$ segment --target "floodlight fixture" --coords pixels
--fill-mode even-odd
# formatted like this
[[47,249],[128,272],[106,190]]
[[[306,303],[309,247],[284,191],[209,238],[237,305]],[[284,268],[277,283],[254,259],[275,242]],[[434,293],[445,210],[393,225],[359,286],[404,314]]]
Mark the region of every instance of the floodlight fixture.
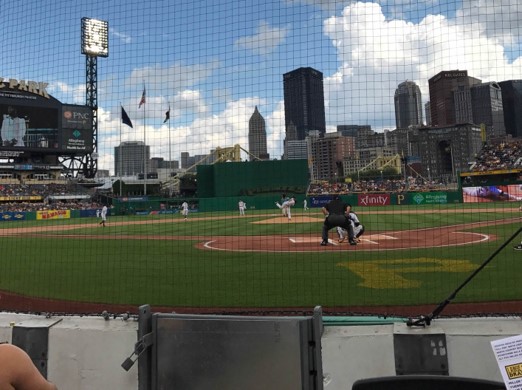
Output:
[[81,19],[81,38],[82,54],[93,57],[108,57],[109,53],[108,46],[108,22],[100,20],[85,17]]

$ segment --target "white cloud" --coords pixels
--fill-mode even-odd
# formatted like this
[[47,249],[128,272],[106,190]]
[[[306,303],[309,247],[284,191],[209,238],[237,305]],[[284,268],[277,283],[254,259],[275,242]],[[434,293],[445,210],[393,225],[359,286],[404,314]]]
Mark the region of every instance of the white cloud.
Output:
[[[132,129],[120,123],[119,112],[111,113],[99,108],[99,125],[100,129],[99,148],[99,168],[113,171],[114,159],[114,147],[122,141],[144,141],[151,147],[151,157],[162,157],[167,160],[170,155],[174,159],[180,160],[180,152],[188,152],[191,156],[208,154],[212,149],[230,147],[238,144],[248,151],[248,122],[253,113],[256,106],[261,107],[266,103],[258,98],[248,98],[229,102],[221,114],[200,116],[193,121],[185,125],[177,125],[172,114],[177,112],[175,106],[185,104],[195,111],[207,112],[205,108],[201,110],[202,104],[197,92],[191,91],[186,91],[178,95],[179,99],[171,103],[171,121],[169,134],[169,124],[148,124],[144,127],[138,111],[136,119],[132,118],[134,127]],[[243,159],[247,158],[246,154],[242,154]],[[164,112],[160,113],[164,120]],[[277,147],[272,142],[271,147]],[[269,124],[267,120],[267,133]]]
[[272,27],[266,22],[262,21],[259,24],[254,35],[240,38],[235,41],[235,45],[249,50],[259,55],[264,56],[268,55],[274,51],[284,40],[288,33],[290,28],[282,28]]
[[423,94],[424,101],[428,101],[428,79],[443,70],[459,69],[468,71],[468,75],[487,81],[522,78],[521,59],[511,64],[506,58],[504,49],[497,39],[489,37],[484,33],[484,29],[461,18],[449,19],[440,15],[429,15],[417,23],[400,20],[386,20],[380,5],[373,3],[357,3],[345,8],[341,16],[334,16],[327,19],[324,24],[324,31],[336,49],[340,65],[334,74],[325,78],[325,97],[327,105],[327,121],[336,124],[371,124],[374,128],[391,127],[395,124],[393,100],[394,91],[399,83],[405,80],[414,80],[419,86]]
[[279,101],[274,111],[265,116],[265,120],[267,129],[267,148],[271,159],[280,159],[283,154],[283,143],[285,136],[285,122],[284,101]]
[[48,91],[51,95],[59,100],[66,102],[70,102],[74,104],[85,104],[86,89],[85,84],[75,85],[77,86],[72,86],[60,81],[49,83]]
[[200,91],[194,90],[186,90],[180,92],[172,99],[170,103],[171,110],[171,116],[180,116],[187,112],[193,113],[197,115],[203,114],[209,111],[208,107],[205,103]]
[[123,43],[128,44],[132,42],[132,40],[131,36],[128,35],[120,32],[113,28],[109,28],[109,32],[111,33],[123,42]]
[[520,1],[506,0],[496,0],[493,2],[485,0],[463,0],[462,8],[457,12],[457,18],[463,23],[481,28],[488,37],[497,38],[500,44],[508,46],[522,44],[522,4]]
[[137,88],[141,91],[144,82],[148,90],[154,96],[154,86],[159,85],[161,90],[167,90],[175,92],[196,86],[202,83],[211,76],[214,71],[219,67],[219,61],[210,61],[212,62],[202,64],[186,65],[180,63],[176,63],[170,66],[164,66],[157,64],[151,66],[133,70],[129,78],[126,82],[126,85],[132,88]]
[[254,111],[255,106],[260,106],[264,103],[258,98],[252,97],[229,102],[221,113],[215,115],[198,118],[185,128],[176,129],[176,133],[179,134],[179,140],[182,145],[181,150],[190,152],[191,155],[202,154],[208,154],[210,150],[219,147],[230,147],[238,144],[248,150],[248,122]]

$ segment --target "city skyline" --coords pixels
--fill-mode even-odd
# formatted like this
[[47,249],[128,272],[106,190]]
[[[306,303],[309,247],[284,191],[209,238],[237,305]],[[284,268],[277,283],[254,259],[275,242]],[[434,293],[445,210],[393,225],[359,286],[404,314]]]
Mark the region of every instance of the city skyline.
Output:
[[[241,3],[221,0],[212,3],[182,0],[173,5],[167,1],[153,1],[145,4],[117,1],[108,3],[96,0],[71,7],[69,2],[44,0],[34,7],[34,1],[5,5],[4,13],[10,15],[0,27],[5,47],[16,48],[18,55],[3,56],[0,77],[49,82],[48,92],[64,103],[85,104],[85,58],[80,52],[80,21],[82,17],[98,18],[109,22],[109,57],[98,59],[99,139],[99,169],[114,169],[113,148],[121,141],[142,141],[145,130],[152,155],[168,158],[169,125],[163,123],[165,112],[170,105],[173,159],[180,160],[181,150],[194,155],[205,154],[211,149],[239,144],[248,146],[248,120],[256,105],[263,112],[266,122],[268,153],[275,159],[282,155],[284,136],[283,74],[301,67],[311,67],[323,73],[327,132],[333,132],[338,125],[371,125],[375,131],[395,128],[393,94],[398,85],[405,80],[415,81],[421,90],[424,105],[428,100],[428,79],[440,71],[461,69],[484,82],[522,79],[522,36],[519,25],[520,3],[504,0],[499,4],[478,6],[478,0],[439,3],[420,0],[407,5],[392,1],[382,4],[333,1],[283,0],[250,8]],[[120,103],[132,119],[135,128],[121,128]],[[144,107],[137,109],[144,83],[147,89],[147,101]]]

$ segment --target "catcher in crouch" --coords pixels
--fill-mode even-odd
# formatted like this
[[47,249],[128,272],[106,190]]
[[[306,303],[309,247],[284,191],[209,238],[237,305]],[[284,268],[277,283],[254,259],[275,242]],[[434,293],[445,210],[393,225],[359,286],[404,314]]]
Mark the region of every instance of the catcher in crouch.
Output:
[[[361,224],[356,213],[353,210],[351,205],[348,205],[346,214],[350,221],[354,234],[354,239],[358,244],[360,241],[360,237],[365,233],[365,228],[363,224]],[[338,242],[341,243],[349,236],[347,230],[341,227],[337,227],[338,236],[339,236]]]

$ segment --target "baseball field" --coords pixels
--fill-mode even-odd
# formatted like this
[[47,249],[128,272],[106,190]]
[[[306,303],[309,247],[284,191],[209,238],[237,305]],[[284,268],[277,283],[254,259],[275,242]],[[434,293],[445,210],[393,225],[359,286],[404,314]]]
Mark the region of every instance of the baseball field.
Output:
[[[286,311],[319,305],[332,313],[415,314],[444,300],[521,227],[522,217],[517,204],[503,202],[482,204],[370,207],[356,210],[366,230],[358,246],[339,243],[334,228],[330,232],[330,246],[320,247],[323,217],[318,209],[305,210],[295,207],[290,221],[277,209],[261,211],[248,210],[241,218],[236,211],[209,213],[191,213],[186,221],[179,214],[138,216],[109,216],[106,228],[95,218],[8,222],[0,224],[1,271],[0,276],[0,310],[45,311],[79,313],[131,311],[144,303],[167,310],[228,311]],[[519,281],[522,270],[522,253],[512,248],[522,240],[519,235],[503,249],[457,294],[449,313],[505,313],[522,312],[522,285]]]

